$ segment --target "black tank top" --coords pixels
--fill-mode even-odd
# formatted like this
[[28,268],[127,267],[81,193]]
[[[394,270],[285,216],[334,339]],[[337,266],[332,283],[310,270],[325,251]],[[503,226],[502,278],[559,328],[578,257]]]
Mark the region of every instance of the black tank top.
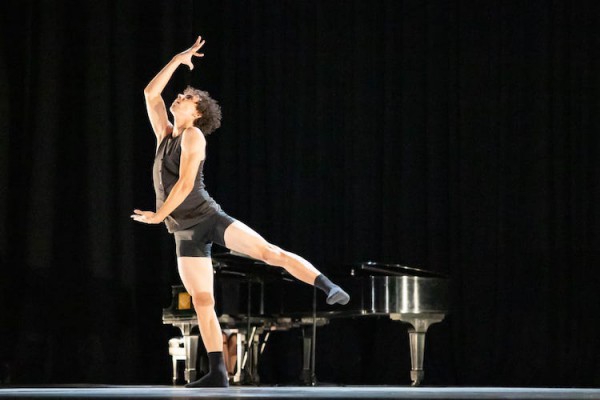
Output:
[[[201,160],[192,191],[185,199],[164,221],[170,233],[186,229],[200,222],[209,215],[221,210],[220,206],[213,200],[205,189],[203,178],[203,167],[205,160]],[[159,146],[154,160],[153,171],[153,178],[156,197],[156,211],[161,207],[179,178],[179,171],[181,152],[181,139],[184,134],[174,137],[169,133],[162,141]]]

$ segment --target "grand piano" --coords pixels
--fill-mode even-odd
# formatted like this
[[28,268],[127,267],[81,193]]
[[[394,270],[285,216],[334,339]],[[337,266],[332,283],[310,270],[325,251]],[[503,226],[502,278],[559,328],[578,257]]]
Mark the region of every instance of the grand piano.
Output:
[[[352,300],[346,305],[327,305],[316,289],[294,279],[284,269],[270,266],[240,254],[227,252],[212,255],[215,276],[215,289],[216,311],[223,331],[228,334],[236,333],[236,366],[231,378],[233,383],[246,384],[257,384],[261,381],[257,371],[258,357],[266,345],[271,332],[296,328],[303,329],[303,367],[301,379],[307,386],[316,384],[315,367],[315,345],[317,328],[336,318],[354,318],[385,317],[408,324],[411,364],[410,375],[413,387],[420,385],[424,378],[423,361],[426,332],[430,326],[443,320],[449,309],[449,279],[444,275],[425,270],[393,264],[366,262],[350,266],[350,277],[336,277],[335,281],[350,294]],[[172,325],[181,329],[182,337],[170,339],[169,350],[173,358],[174,384],[177,378],[177,359],[185,362],[184,381],[196,380],[196,368],[198,345],[197,321],[190,297],[182,286],[172,286],[172,304],[163,310],[163,323]]]

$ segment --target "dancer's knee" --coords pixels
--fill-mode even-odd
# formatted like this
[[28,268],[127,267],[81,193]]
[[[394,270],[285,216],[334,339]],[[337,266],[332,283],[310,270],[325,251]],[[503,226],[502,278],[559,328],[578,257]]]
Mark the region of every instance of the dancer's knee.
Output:
[[193,295],[192,298],[194,306],[196,309],[201,308],[213,308],[215,303],[214,298],[212,294],[208,292],[198,292]]
[[285,251],[278,247],[269,243],[267,243],[261,250],[261,255],[260,259],[267,264],[277,266],[282,266],[284,261]]

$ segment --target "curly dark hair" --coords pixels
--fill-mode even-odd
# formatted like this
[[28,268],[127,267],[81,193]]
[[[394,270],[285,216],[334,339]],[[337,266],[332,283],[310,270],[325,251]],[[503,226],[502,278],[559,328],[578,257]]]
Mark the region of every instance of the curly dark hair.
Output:
[[194,126],[198,127],[203,133],[206,136],[212,133],[221,126],[221,117],[222,119],[221,109],[217,101],[210,97],[209,93],[195,88],[191,86],[187,86],[183,93],[185,95],[199,96],[199,100],[197,103],[197,111],[202,115],[194,121]]

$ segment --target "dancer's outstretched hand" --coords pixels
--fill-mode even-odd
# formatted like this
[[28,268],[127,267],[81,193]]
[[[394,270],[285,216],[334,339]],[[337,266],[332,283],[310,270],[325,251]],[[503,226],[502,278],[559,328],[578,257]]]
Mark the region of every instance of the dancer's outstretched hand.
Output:
[[135,208],[134,213],[130,217],[136,221],[148,224],[158,224],[162,222],[162,221],[157,218],[155,213],[151,211],[143,211],[136,209]]
[[180,63],[187,65],[192,71],[194,67],[192,60],[193,56],[199,57],[203,57],[205,53],[198,53],[198,50],[205,44],[205,40],[202,40],[201,36],[199,36],[193,46],[183,52],[176,55]]

